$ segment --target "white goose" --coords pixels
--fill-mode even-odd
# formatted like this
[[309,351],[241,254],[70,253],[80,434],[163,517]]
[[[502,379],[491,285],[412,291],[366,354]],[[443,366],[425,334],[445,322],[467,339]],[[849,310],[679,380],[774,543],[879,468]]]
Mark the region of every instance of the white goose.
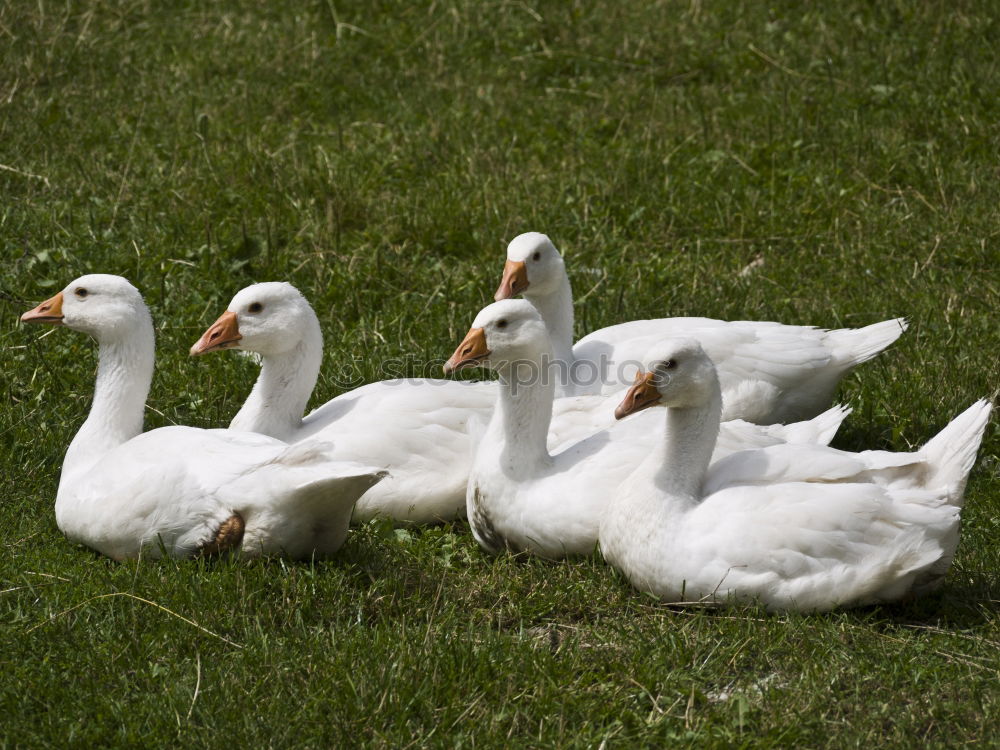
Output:
[[254,284],[238,292],[220,317],[191,348],[192,356],[232,348],[261,354],[261,372],[247,400],[230,424],[230,429],[256,432],[291,442],[318,438],[336,443],[335,457],[388,468],[391,474],[361,496],[353,512],[355,522],[381,516],[405,523],[443,522],[464,515],[465,492],[474,436],[480,434],[492,409],[495,391],[491,383],[471,383],[429,379],[398,379],[367,384],[335,398],[302,417],[318,376],[323,354],[322,332],[315,312],[298,290],[283,281]]
[[99,363],[93,403],[89,414],[67,450],[55,503],[57,525],[68,537],[115,559],[165,555],[179,557],[238,550],[247,555],[284,554],[293,557],[325,556],[343,544],[354,500],[383,476],[381,470],[347,462],[332,463],[325,443],[309,442],[290,447],[272,438],[224,430],[166,427],[142,433],[143,413],[154,367],[154,332],[149,312],[139,292],[124,278],[94,273],[76,279],[61,292],[22,316],[24,322],[60,325],[90,334],[99,344]]
[[828,330],[770,322],[728,321],[689,317],[631,321],[592,332],[573,345],[573,303],[571,287],[562,256],[546,235],[530,231],[510,241],[502,280],[494,298],[500,300],[522,294],[538,309],[553,338],[554,359],[569,377],[559,378],[559,395],[616,392],[631,383],[638,363],[644,361],[648,349],[666,337],[682,335],[698,339],[717,367],[723,391],[723,420],[742,419],[764,425],[810,418],[827,407],[841,378],[852,368],[876,355],[897,339],[908,326],[904,319],[889,320],[859,329]]
[[666,406],[666,433],[648,437],[649,456],[628,480],[615,490],[600,523],[600,547],[606,560],[625,574],[636,588],[670,602],[757,600],[774,610],[820,610],[890,601],[929,590],[941,582],[957,547],[964,488],[990,414],[990,402],[980,400],[914,453],[869,452],[849,453],[817,445],[785,445],[737,453],[710,466],[723,399],[714,366],[696,340],[682,339],[662,344],[649,353],[654,364],[629,392],[619,412],[623,416],[657,403]]
[[[649,452],[644,436],[658,427],[655,420],[621,422],[551,454],[545,441],[552,415],[555,385],[551,378],[530,377],[552,353],[552,345],[544,323],[532,305],[524,300],[505,300],[486,307],[477,316],[470,331],[445,366],[448,372],[477,364],[495,370],[499,376],[498,403],[477,450],[468,483],[467,512],[475,537],[486,550],[494,553],[504,547],[528,551],[550,558],[591,553],[595,547],[601,510],[616,488]],[[715,458],[752,446],[773,445],[787,440],[828,441],[847,412],[838,407],[805,424],[766,428],[745,423],[723,423]]]

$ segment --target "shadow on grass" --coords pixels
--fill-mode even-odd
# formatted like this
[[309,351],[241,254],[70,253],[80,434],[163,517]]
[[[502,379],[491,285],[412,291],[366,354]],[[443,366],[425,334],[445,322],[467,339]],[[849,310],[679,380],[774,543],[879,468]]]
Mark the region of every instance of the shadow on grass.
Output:
[[899,626],[921,625],[958,630],[978,627],[1000,618],[1000,578],[995,574],[976,572],[963,573],[962,580],[949,579],[938,592],[903,603],[876,607],[871,610],[884,615],[891,624]]

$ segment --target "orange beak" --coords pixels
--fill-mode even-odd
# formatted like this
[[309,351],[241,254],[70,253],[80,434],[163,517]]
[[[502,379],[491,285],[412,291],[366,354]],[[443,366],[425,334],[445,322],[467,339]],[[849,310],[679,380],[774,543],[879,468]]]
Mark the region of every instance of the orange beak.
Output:
[[63,316],[62,312],[63,296],[62,291],[53,297],[43,302],[33,309],[24,313],[21,317],[21,321],[25,323],[50,323],[56,325],[62,325]]
[[238,326],[238,318],[235,312],[227,311],[220,316],[216,322],[209,327],[197,342],[191,348],[189,354],[193,356],[215,351],[233,348],[242,338]]
[[655,376],[653,372],[644,373],[640,371],[636,376],[635,382],[630,388],[622,401],[615,410],[615,419],[621,419],[629,415],[659,403],[661,396],[654,383]]
[[529,284],[525,262],[507,260],[505,264],[502,279],[499,287],[495,294],[494,301],[500,301],[506,299],[512,298],[520,294],[528,288]]
[[454,353],[444,366],[444,373],[449,374],[482,361],[491,353],[487,346],[485,331],[481,328],[472,328],[457,348]]

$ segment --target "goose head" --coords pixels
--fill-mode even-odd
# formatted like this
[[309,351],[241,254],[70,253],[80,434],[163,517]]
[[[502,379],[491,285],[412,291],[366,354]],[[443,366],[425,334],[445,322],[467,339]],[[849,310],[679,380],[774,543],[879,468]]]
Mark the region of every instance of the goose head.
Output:
[[546,294],[555,290],[565,276],[565,267],[562,257],[547,235],[536,232],[528,232],[517,236],[509,244],[507,250],[507,259],[500,285],[495,295],[497,301],[511,298],[523,293],[530,289],[532,294]]
[[22,322],[60,325],[89,334],[100,342],[110,342],[129,335],[145,322],[149,321],[148,310],[139,291],[123,277],[105,274],[90,274],[79,277],[57,294],[21,316]]
[[547,351],[552,350],[547,329],[535,308],[526,300],[503,300],[484,307],[476,317],[469,332],[444,366],[445,373],[450,373],[470,366],[482,366],[495,370],[518,361],[536,361]]
[[258,353],[265,356],[282,354],[297,346],[307,331],[318,325],[315,314],[306,300],[294,286],[285,282],[266,282],[252,285],[241,290],[233,298],[224,313],[205,332],[190,350],[191,356],[234,348]]
[[641,370],[637,373],[635,381],[615,411],[616,418],[621,419],[631,414],[656,405],[681,408],[700,406],[708,402],[718,385],[715,367],[697,340],[689,338],[675,338],[657,345],[650,350],[646,358],[649,364],[645,371]]

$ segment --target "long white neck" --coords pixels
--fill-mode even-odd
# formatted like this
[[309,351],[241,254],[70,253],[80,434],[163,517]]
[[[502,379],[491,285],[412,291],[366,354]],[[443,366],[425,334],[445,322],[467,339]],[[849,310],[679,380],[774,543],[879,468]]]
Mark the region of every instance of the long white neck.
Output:
[[552,347],[552,358],[557,364],[555,371],[559,373],[557,380],[557,391],[559,396],[572,395],[573,391],[569,377],[570,370],[575,360],[573,355],[574,323],[573,296],[570,282],[563,266],[558,275],[557,280],[541,293],[533,293],[530,286],[523,295],[538,311],[550,335]]
[[654,460],[660,465],[654,479],[656,487],[669,497],[674,508],[690,507],[700,501],[702,488],[718,437],[722,404],[721,390],[717,378],[713,377],[708,398],[703,404],[689,407],[671,407],[667,409],[665,435]]
[[489,452],[491,462],[497,460],[503,473],[511,479],[520,480],[533,476],[551,461],[546,444],[552,414],[555,386],[551,378],[541,376],[539,363],[535,361],[528,362],[521,360],[507,365],[498,371],[500,384],[497,403],[480,450]]
[[249,396],[230,424],[231,429],[260,433],[282,440],[290,440],[301,426],[303,414],[317,380],[322,360],[323,344],[322,335],[318,321],[313,314],[304,326],[301,340],[293,348],[280,353],[263,355],[260,374]]
[[697,406],[666,408],[666,433],[636,470],[612,496],[600,527],[600,545],[606,560],[625,573],[636,588],[647,591],[662,591],[666,581],[676,580],[680,587],[671,596],[684,595],[683,575],[677,572],[691,561],[676,556],[691,548],[683,519],[702,499],[702,489],[719,430],[721,407],[721,394],[717,379],[714,375],[708,399]]
[[141,433],[143,428],[144,409],[152,379],[155,354],[155,336],[148,310],[143,310],[132,323],[130,330],[112,339],[99,342],[99,361],[93,401],[87,418],[71,442],[64,460],[60,481],[60,488],[89,469],[108,452]]

